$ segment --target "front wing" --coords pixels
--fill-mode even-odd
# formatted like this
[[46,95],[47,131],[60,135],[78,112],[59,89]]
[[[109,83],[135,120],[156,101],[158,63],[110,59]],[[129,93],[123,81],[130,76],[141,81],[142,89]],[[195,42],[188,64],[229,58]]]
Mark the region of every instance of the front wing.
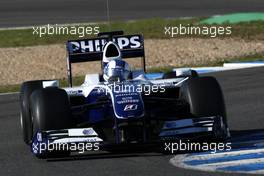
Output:
[[198,139],[205,139],[205,135],[209,139],[220,139],[224,136],[229,135],[228,129],[225,125],[222,117],[218,116],[214,116],[210,117],[194,118],[175,120],[171,121],[165,121],[163,126],[159,134],[159,141],[147,141],[139,143],[124,144],[122,143],[110,143],[102,139],[93,128],[79,128],[58,130],[42,131],[37,132],[33,138],[31,146],[32,152],[33,154],[38,155],[44,154],[48,152],[59,151],[63,150],[64,151],[76,152],[93,151],[103,150],[116,147],[125,146],[127,147],[135,145],[141,145],[160,144],[167,141],[174,141],[176,142],[183,139],[193,140]]

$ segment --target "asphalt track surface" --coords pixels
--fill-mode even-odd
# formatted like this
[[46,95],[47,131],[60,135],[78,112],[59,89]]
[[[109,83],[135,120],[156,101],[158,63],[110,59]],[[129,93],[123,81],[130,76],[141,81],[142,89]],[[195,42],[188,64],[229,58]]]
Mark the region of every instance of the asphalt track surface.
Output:
[[[58,24],[69,23],[90,22],[107,21],[106,0],[0,0],[0,27],[9,27],[28,26],[46,24]],[[207,16],[221,14],[239,12],[264,12],[264,0],[185,0],[121,0],[109,0],[110,14],[111,20],[126,20],[146,18],[160,17],[164,18],[177,17]]]
[[[0,175],[13,176],[24,176],[35,175],[41,176],[52,175],[60,176],[109,175],[124,175],[128,176],[133,175],[174,175],[172,176],[200,175],[204,176],[211,175],[231,175],[233,174],[211,173],[201,172],[177,168],[169,164],[169,160],[174,155],[162,155],[158,153],[140,153],[124,155],[107,155],[100,157],[93,157],[85,156],[78,158],[67,158],[60,160],[53,160],[49,161],[37,159],[31,155],[29,149],[22,141],[21,131],[19,125],[19,115],[18,94],[14,95],[1,95],[0,98],[0,156]],[[246,133],[252,133],[256,130],[260,130],[264,129],[263,110],[264,112],[264,67],[255,68],[215,73],[211,74],[217,78],[223,89],[226,101],[227,111],[229,122],[233,135],[240,135]]]

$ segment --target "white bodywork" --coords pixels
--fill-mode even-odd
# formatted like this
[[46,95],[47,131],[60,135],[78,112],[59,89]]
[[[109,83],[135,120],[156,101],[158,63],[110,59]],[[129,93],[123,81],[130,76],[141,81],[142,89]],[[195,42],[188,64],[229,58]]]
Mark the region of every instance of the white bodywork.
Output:
[[[100,75],[98,74],[87,74],[85,77],[84,83],[81,86],[64,88],[64,89],[68,94],[70,96],[83,96],[87,97],[92,90],[96,87],[107,87],[107,82],[100,82],[100,78],[99,80]],[[132,73],[133,77],[132,81],[138,81],[139,84],[143,84],[160,85],[167,87],[179,87],[183,84],[182,83],[189,79],[188,75],[185,77],[174,78],[168,79],[147,79],[143,71],[135,71]]]
[[59,81],[57,80],[49,80],[47,81],[43,81],[42,84],[43,88],[50,87],[59,87]]

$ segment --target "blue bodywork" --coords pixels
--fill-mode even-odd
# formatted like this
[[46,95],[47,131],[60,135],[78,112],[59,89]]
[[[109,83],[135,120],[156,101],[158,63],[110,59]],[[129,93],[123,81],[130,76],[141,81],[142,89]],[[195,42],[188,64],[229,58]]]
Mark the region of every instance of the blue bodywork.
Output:
[[[94,123],[102,121],[109,117],[115,117],[119,119],[125,119],[138,118],[143,116],[144,114],[144,104],[141,96],[141,92],[136,91],[136,86],[132,83],[122,83],[119,85],[106,85],[103,87],[95,87],[86,98],[86,103],[94,103],[99,99],[104,97],[108,97],[111,101],[112,102],[103,107],[98,108],[90,110],[86,113],[86,120],[92,123]],[[119,90],[115,90],[118,86]]]

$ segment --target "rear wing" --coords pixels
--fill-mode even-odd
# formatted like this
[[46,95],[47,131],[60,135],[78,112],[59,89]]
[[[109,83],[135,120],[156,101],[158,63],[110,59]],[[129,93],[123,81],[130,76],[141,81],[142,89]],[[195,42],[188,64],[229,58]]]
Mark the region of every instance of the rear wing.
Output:
[[[144,41],[143,36],[139,34],[133,35],[114,35],[117,34],[121,34],[117,32],[109,32],[107,33],[102,33],[97,35],[101,37],[88,39],[70,40],[67,43],[67,55],[68,53],[67,62],[67,70],[69,86],[71,87],[72,85],[72,70],[71,65],[72,63],[76,63],[94,61],[101,61],[103,56],[103,48],[105,44],[109,41],[112,41],[116,43],[119,47],[121,51],[122,58],[128,58],[141,57],[142,61],[142,67],[145,72],[145,60]],[[123,34],[123,32],[120,33]]]

